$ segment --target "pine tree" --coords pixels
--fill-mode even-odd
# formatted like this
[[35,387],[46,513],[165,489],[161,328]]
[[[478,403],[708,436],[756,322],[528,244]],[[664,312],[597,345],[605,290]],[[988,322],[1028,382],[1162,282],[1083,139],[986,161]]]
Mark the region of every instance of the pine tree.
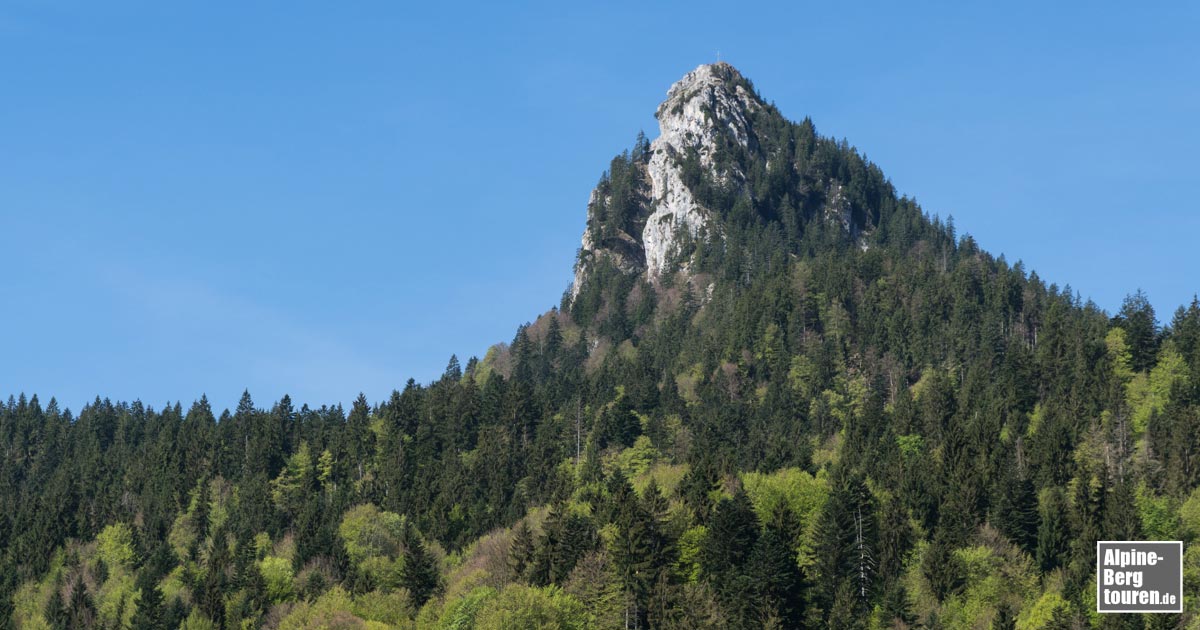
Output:
[[513,579],[519,581],[528,580],[530,571],[534,558],[534,542],[532,533],[525,520],[521,520],[513,529],[513,537],[509,548],[508,565]]
[[1002,486],[995,507],[995,524],[998,529],[1017,545],[1031,554],[1036,552],[1038,531],[1037,497],[1031,480],[1017,469],[1015,458],[1012,458],[1006,474],[997,481]]
[[554,565],[555,569],[551,576],[552,583],[560,584],[564,582],[580,560],[595,549],[598,543],[598,538],[596,530],[590,518],[576,513],[568,513],[563,521],[558,558]]
[[1140,515],[1130,480],[1125,480],[1114,483],[1105,506],[1103,529],[1103,537],[1108,540],[1136,540],[1141,539],[1141,524]]
[[69,622],[66,627],[75,628],[89,628],[94,627],[97,615],[93,599],[85,585],[82,574],[79,574],[71,590],[70,602],[68,608]]
[[1039,509],[1040,518],[1036,554],[1036,560],[1044,573],[1062,565],[1069,545],[1070,536],[1066,516],[1067,506],[1061,488],[1051,488],[1043,493]]
[[879,528],[878,574],[886,583],[899,578],[903,570],[905,557],[912,547],[915,538],[908,511],[898,498],[894,497],[885,503],[882,509],[882,521]]
[[156,630],[163,627],[162,595],[158,588],[153,577],[149,571],[143,570],[139,575],[136,583],[136,587],[140,593],[135,613],[132,620],[132,624],[134,628],[150,630]]
[[902,581],[895,581],[885,592],[880,606],[885,615],[884,620],[889,619],[893,621],[890,627],[914,627],[917,620],[911,609],[906,588]]
[[1011,607],[1006,603],[1001,603],[998,607],[991,626],[991,630],[1015,630],[1016,626],[1016,617],[1013,612]]
[[840,469],[831,474],[832,491],[819,518],[815,553],[819,592],[817,599],[822,608],[829,609],[836,594],[835,590],[845,582],[852,584],[860,606],[867,606],[873,594],[877,570],[878,529],[874,500],[860,473]]
[[720,500],[711,519],[705,546],[701,552],[701,571],[710,580],[723,607],[738,627],[749,627],[755,611],[753,605],[754,579],[749,572],[748,561],[760,537],[760,525],[749,498],[744,490],[740,489],[732,498]]
[[962,585],[965,577],[963,567],[954,552],[954,548],[949,541],[949,537],[944,531],[939,530],[926,550],[922,563],[922,572],[928,581],[933,592],[939,600],[944,600],[950,595],[958,591]]
[[862,611],[861,599],[857,595],[855,585],[848,579],[844,579],[836,585],[828,615],[826,627],[850,630],[858,630],[866,628],[866,616]]
[[529,574],[531,583],[538,586],[545,586],[555,581],[556,577],[563,573],[560,568],[563,563],[562,550],[564,516],[563,512],[564,506],[552,504],[542,524],[542,531],[537,541]]
[[452,383],[456,383],[462,379],[462,370],[459,360],[456,355],[452,354],[444,371],[442,378],[445,381]]
[[708,529],[707,543],[702,553],[702,568],[711,575],[718,578],[722,575],[741,568],[744,564],[755,544],[759,534],[759,523],[748,496],[744,490],[739,490],[732,498],[720,500]]
[[225,616],[225,607],[224,596],[230,582],[229,573],[232,567],[232,560],[225,530],[222,526],[213,535],[213,550],[208,560],[199,594],[199,609],[204,615],[218,624],[223,624]]
[[1126,297],[1114,321],[1125,330],[1131,357],[1131,366],[1135,372],[1145,372],[1155,365],[1158,346],[1158,324],[1153,307],[1145,293],[1140,289],[1135,293]]
[[63,599],[61,578],[56,582],[45,612],[45,618],[47,622],[53,630],[70,630],[71,612],[67,607]]
[[415,531],[410,529],[406,537],[404,553],[404,560],[399,577],[399,584],[408,590],[412,601],[415,608],[419,608],[440,589],[440,574],[434,558],[429,553],[420,537]]
[[746,572],[753,585],[752,601],[759,619],[776,618],[785,627],[797,627],[802,617],[801,594],[803,579],[793,553],[784,543],[773,528],[767,528],[759,537],[748,559]]
[[[643,627],[646,622],[652,592],[670,563],[668,541],[655,517],[638,498],[626,479],[618,470],[610,479],[610,498],[613,502],[614,515],[613,522],[617,528],[617,536],[611,547],[613,564],[626,594],[627,602],[627,612],[635,627]],[[655,499],[647,497],[653,505]]]

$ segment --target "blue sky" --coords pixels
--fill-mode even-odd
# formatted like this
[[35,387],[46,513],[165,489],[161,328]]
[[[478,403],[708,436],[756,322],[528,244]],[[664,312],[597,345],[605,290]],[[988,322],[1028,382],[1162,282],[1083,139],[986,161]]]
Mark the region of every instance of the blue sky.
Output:
[[786,2],[731,11],[729,3],[567,5],[352,3],[68,2],[0,1],[0,393],[34,392],[76,409],[97,395],[155,405],[207,395],[218,407],[233,406],[244,387],[264,406],[288,392],[300,403],[348,402],[360,391],[378,401],[411,376],[425,382],[441,372],[450,354],[481,355],[492,342],[510,340],[517,326],[556,304],[569,283],[589,191],[613,155],[630,145],[640,128],[657,135],[653,111],[672,81],[721,52],[791,119],[811,116],[821,133],[850,140],[931,213],[954,215],[959,231],[1114,311],[1126,293],[1143,287],[1164,319],[1200,289],[1198,180],[1200,135],[1200,10],[1176,7],[1151,12],[1127,5],[965,7],[886,2],[877,7]]

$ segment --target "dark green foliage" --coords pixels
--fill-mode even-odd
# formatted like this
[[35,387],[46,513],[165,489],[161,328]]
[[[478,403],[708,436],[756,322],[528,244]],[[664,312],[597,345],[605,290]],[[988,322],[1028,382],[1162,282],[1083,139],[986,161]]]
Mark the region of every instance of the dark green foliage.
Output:
[[949,536],[943,532],[938,532],[933,538],[924,556],[922,567],[922,571],[932,590],[939,600],[943,600],[960,589],[965,579],[965,569],[953,552],[954,549],[949,540]]
[[1050,488],[1043,495],[1043,500],[1039,509],[1040,517],[1036,554],[1036,560],[1043,571],[1049,571],[1056,567],[1061,566],[1071,538],[1071,532],[1066,522],[1067,505],[1061,489],[1057,488]]
[[89,628],[94,626],[96,619],[96,610],[92,596],[88,591],[81,575],[79,575],[72,586],[67,612],[67,620],[66,627],[73,628]]
[[404,560],[399,577],[399,582],[402,587],[408,589],[414,607],[419,608],[440,589],[440,573],[434,558],[428,552],[419,536],[410,531],[406,536],[404,554]]
[[751,604],[758,619],[776,619],[785,627],[797,627],[802,617],[802,598],[803,579],[792,552],[774,529],[768,527],[758,539],[747,561],[746,573],[752,585]]
[[[621,474],[617,472],[610,481],[610,498],[613,502],[612,522],[617,526],[617,535],[612,550],[612,559],[628,602],[627,611],[638,627],[644,626],[651,606],[650,600],[655,588],[667,579],[666,571],[674,560],[673,550],[656,513],[659,499],[651,497],[645,502],[639,501],[636,494]],[[658,493],[656,487],[649,490]]]
[[[795,601],[786,598],[791,593],[783,582],[794,576],[780,574],[784,570],[769,562],[764,554],[786,551],[776,533],[766,547],[760,546],[760,525],[745,491],[739,491],[733,498],[722,500],[717,506],[709,526],[708,535],[701,557],[701,568],[713,585],[718,597],[737,627],[753,627],[760,609],[779,609],[787,606],[789,613],[796,614]],[[758,583],[759,579],[769,579],[769,583]]]
[[1133,489],[1129,480],[1120,480],[1113,484],[1106,506],[1102,528],[1104,539],[1109,540],[1142,540],[1141,523]]
[[[909,604],[907,592],[902,582],[895,582],[884,594],[881,607],[885,615],[884,619],[890,619],[906,627],[913,627],[917,622]],[[1004,630],[1013,630],[1009,628]]]
[[[815,554],[819,584],[816,599],[822,607],[831,611],[839,605],[863,612],[876,595],[879,540],[875,501],[860,473],[841,469],[834,472],[831,479],[832,491],[819,520]],[[892,545],[901,545],[903,541],[892,541]],[[849,595],[838,593],[846,588]]]
[[904,562],[915,541],[915,533],[912,528],[908,511],[898,499],[893,498],[884,504],[881,509],[882,514],[879,527],[879,538],[876,569],[879,576],[886,584],[898,580],[904,567]]
[[1001,604],[997,611],[996,615],[993,619],[991,630],[1015,630],[1016,626],[1016,618],[1010,606],[1006,604]]
[[759,536],[759,523],[751,505],[747,493],[740,491],[730,499],[723,499],[718,505],[709,526],[707,541],[703,551],[702,566],[705,571],[715,577],[725,576],[742,567],[745,563]]
[[1006,475],[999,478],[998,483],[1003,484],[998,490],[993,511],[993,522],[999,530],[1028,553],[1036,554],[1038,530],[1038,513],[1037,498],[1033,484],[1017,467],[1014,459]]
[[534,546],[533,535],[525,521],[520,521],[513,530],[513,537],[510,545],[508,562],[512,579],[519,581],[528,579],[534,560]]
[[152,573],[148,571],[140,573],[135,587],[141,592],[133,619],[133,627],[142,628],[149,630],[156,630],[164,627],[163,604],[162,597]]
[[[70,630],[71,613],[63,599],[61,580],[55,586],[46,610],[44,615],[47,622],[54,630]],[[154,626],[147,625],[141,627],[153,628]],[[154,602],[150,602],[151,609]]]
[[1144,293],[1139,289],[1135,294],[1126,297],[1119,313],[1114,319],[1114,323],[1124,329],[1131,356],[1131,367],[1137,372],[1145,371],[1154,366],[1158,347],[1158,324],[1153,307]]

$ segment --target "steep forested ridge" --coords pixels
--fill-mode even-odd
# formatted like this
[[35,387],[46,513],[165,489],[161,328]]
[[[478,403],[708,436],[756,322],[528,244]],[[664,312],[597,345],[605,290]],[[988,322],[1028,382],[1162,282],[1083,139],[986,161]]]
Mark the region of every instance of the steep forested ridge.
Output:
[[[1134,293],[1115,316],[979,246],[896,191],[879,169],[847,144],[820,136],[811,121],[789,122],[731,66],[700,67],[673,88],[658,114],[664,133],[614,158],[592,196],[574,285],[559,304],[479,359],[451,359],[442,378],[425,385],[411,381],[383,401],[299,409],[287,398],[261,407],[246,393],[235,410],[217,414],[203,397],[187,406],[96,401],[73,413],[21,394],[0,409],[0,625],[25,628],[807,628],[1173,628],[1200,623],[1194,595],[1182,615],[1096,615],[1095,540],[1195,539],[1200,525],[1200,301],[1179,309],[1164,327],[1143,294]],[[1200,552],[1187,548],[1185,594],[1200,588]]]

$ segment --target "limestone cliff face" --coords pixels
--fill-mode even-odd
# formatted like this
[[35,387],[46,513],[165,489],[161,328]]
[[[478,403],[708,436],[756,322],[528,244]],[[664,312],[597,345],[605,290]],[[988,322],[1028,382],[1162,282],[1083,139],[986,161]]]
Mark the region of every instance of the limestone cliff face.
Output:
[[[656,110],[661,134],[650,144],[648,161],[637,167],[644,169],[644,201],[634,225],[641,228],[598,244],[591,230],[585,230],[571,295],[577,295],[591,262],[601,257],[614,260],[622,271],[645,274],[653,282],[672,264],[679,262],[681,238],[721,238],[720,227],[711,210],[700,204],[684,179],[683,162],[693,158],[712,180],[739,186],[746,177],[734,167],[723,168],[717,164],[716,155],[723,142],[733,142],[753,151],[757,143],[748,117],[763,105],[737,70],[725,63],[699,66],[668,89],[666,100]],[[589,208],[595,208],[601,192],[592,192]],[[600,219],[589,215],[589,223]]]
[[655,277],[665,269],[677,248],[677,239],[684,231],[693,237],[700,236],[703,229],[713,225],[709,211],[699,204],[683,180],[680,163],[693,150],[701,166],[717,180],[738,185],[744,182],[744,174],[735,170],[721,172],[714,159],[723,135],[745,148],[753,149],[755,139],[747,116],[762,106],[735,69],[727,64],[702,65],[672,86],[656,113],[660,126],[660,135],[651,145],[651,156],[648,168],[652,188],[651,195],[654,205],[642,234],[648,273]]

